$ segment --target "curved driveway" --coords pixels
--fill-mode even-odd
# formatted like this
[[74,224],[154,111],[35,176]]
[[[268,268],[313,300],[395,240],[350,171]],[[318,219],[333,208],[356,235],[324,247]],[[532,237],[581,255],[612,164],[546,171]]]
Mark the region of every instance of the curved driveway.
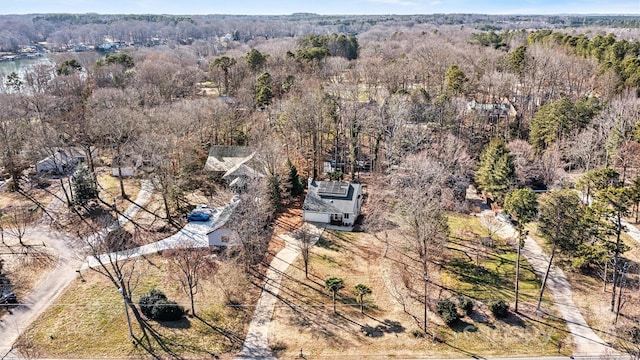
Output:
[[[43,225],[49,221],[44,219],[26,231],[26,237],[42,242],[56,250],[58,257],[58,263],[55,269],[35,287],[32,293],[7,315],[0,319],[0,359],[10,359],[19,358],[13,351],[13,344],[23,331],[44,312],[78,275],[76,270],[80,269],[83,262],[73,246],[74,238],[52,230],[50,226]],[[124,215],[119,217],[119,222],[123,224],[133,217],[150,198],[152,189],[149,181],[143,181],[140,191],[134,203],[125,210]],[[46,210],[56,213],[57,208],[65,204],[60,196],[50,203]]]

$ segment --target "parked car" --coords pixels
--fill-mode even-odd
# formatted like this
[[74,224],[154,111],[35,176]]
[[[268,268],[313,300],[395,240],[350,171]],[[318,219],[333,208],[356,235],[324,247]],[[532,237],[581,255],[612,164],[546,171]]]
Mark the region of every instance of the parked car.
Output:
[[3,290],[0,294],[0,305],[12,305],[17,304],[17,299],[16,295],[12,292],[8,290]]
[[194,210],[189,214],[188,219],[190,221],[208,221],[210,217],[210,215],[209,214],[202,211],[196,210]]

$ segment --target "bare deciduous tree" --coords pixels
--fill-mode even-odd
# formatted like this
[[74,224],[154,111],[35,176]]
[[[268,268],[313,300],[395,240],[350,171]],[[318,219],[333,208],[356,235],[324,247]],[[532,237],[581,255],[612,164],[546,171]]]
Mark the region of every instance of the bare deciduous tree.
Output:
[[195,296],[198,291],[201,276],[212,273],[215,267],[213,260],[211,257],[211,251],[208,247],[204,248],[203,247],[193,248],[191,244],[184,244],[176,248],[170,250],[163,253],[164,256],[169,259],[174,270],[183,290],[189,296],[192,316],[196,316],[195,301]]

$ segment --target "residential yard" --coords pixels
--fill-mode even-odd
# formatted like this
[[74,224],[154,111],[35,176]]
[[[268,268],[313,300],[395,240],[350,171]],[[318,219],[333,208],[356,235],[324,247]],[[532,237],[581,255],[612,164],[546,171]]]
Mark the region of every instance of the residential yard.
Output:
[[[22,209],[29,209],[32,213],[30,217],[31,221],[36,221],[42,214],[42,210],[32,201],[20,193],[9,191],[6,186],[0,193],[0,220],[5,227],[12,226],[11,217],[13,213]],[[53,200],[60,189],[59,181],[55,179],[48,179],[41,182],[39,186],[35,183],[29,183],[24,190],[34,199],[45,207]]]
[[[529,269],[522,272],[522,303],[523,316],[512,315],[504,320],[497,320],[480,301],[496,298],[496,294],[512,303],[513,297],[514,251],[508,245],[500,244],[483,255],[480,264],[484,269],[482,279],[476,278],[468,263],[475,267],[477,259],[467,259],[460,250],[471,245],[472,233],[484,234],[477,218],[455,215],[450,223],[452,237],[448,249],[443,251],[441,264],[434,264],[435,273],[431,275],[429,326],[438,341],[433,341],[421,331],[423,306],[422,299],[424,282],[410,274],[415,265],[407,250],[407,245],[396,228],[376,237],[370,234],[327,231],[311,251],[309,280],[305,279],[303,261],[299,258],[287,272],[280,291],[281,301],[276,307],[270,333],[270,343],[277,355],[285,359],[299,356],[300,348],[308,358],[330,357],[351,358],[375,358],[427,356],[442,357],[490,356],[499,355],[558,355],[558,342],[562,342],[561,354],[571,354],[571,347],[563,322],[550,317],[541,318],[533,316],[532,303],[540,285]],[[477,299],[474,312],[451,327],[445,325],[435,311],[436,304],[440,299],[456,298],[459,293]],[[324,290],[324,281],[330,277],[343,278],[345,287],[338,294],[337,314],[333,314],[331,296]],[[365,314],[362,315],[353,290],[358,283],[369,285],[373,293],[365,298]],[[523,260],[523,268],[528,269],[528,264]]]
[[[621,340],[616,333],[615,314],[610,311],[611,295],[611,271],[609,270],[607,286],[605,292],[601,269],[596,269],[589,274],[585,274],[571,268],[571,258],[559,252],[556,263],[563,269],[572,286],[574,294],[573,299],[576,305],[592,329],[606,342],[619,345]],[[623,254],[623,258],[629,260],[636,274],[629,276],[628,283],[630,287],[624,289],[624,302],[618,322],[619,326],[637,325],[640,318],[640,294],[638,290],[640,279],[637,274],[640,261],[640,245],[625,233],[622,237],[624,244],[631,249]],[[535,224],[531,224],[529,233],[548,253],[549,245],[537,234]]]
[[[148,355],[141,347],[135,347],[128,338],[128,330],[123,301],[117,290],[106,278],[92,271],[83,273],[84,282],[80,279],[76,280],[50,308],[24,332],[16,344],[22,354],[31,357],[60,358],[105,358],[138,357]],[[255,304],[260,292],[237,272],[238,264],[221,262],[216,274],[203,279],[195,300],[198,317],[185,317],[182,321],[161,323],[150,321],[151,325],[161,334],[165,346],[179,356],[190,358],[228,358],[241,347],[248,324],[251,319],[253,307],[245,304]],[[158,288],[170,298],[188,309],[189,300],[182,290],[178,281],[169,269],[169,261],[161,255],[154,255],[136,265],[136,273],[141,277],[134,294],[134,301],[152,288]],[[168,355],[156,344],[155,349],[161,358]],[[137,326],[132,315],[134,333],[138,334]]]

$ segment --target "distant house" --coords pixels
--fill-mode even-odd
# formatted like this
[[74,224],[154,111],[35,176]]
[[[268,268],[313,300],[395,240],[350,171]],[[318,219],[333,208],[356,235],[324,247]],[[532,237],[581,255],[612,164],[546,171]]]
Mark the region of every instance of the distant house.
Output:
[[355,222],[360,213],[363,198],[362,193],[362,185],[355,183],[337,182],[315,181],[310,179],[308,185],[308,192],[303,205],[303,221],[323,223],[352,229]]
[[142,156],[137,156],[123,155],[120,162],[118,157],[113,157],[111,166],[112,170],[112,176],[117,177],[123,176],[124,177],[131,177],[135,176],[137,171],[143,165]]
[[215,177],[219,178],[227,182],[230,187],[236,190],[240,191],[246,187],[246,184],[250,179],[265,176],[247,164],[253,159],[255,153],[249,147],[243,146],[212,146],[210,150],[209,156],[205,165],[204,170],[210,173]]
[[497,121],[501,118],[515,118],[517,114],[517,110],[515,108],[508,99],[504,98],[499,102],[495,103],[480,103],[473,100],[467,103],[467,112],[473,112],[478,115],[488,118],[491,121]]
[[79,163],[85,161],[85,152],[81,148],[72,147],[68,148],[61,148],[53,149],[53,153],[45,158],[37,162],[35,166],[36,172],[41,173],[46,173],[63,174],[74,167]]
[[238,241],[238,234],[234,231],[226,226],[239,202],[239,198],[235,197],[230,203],[220,210],[213,214],[214,219],[211,228],[207,234],[209,246],[226,247]]

